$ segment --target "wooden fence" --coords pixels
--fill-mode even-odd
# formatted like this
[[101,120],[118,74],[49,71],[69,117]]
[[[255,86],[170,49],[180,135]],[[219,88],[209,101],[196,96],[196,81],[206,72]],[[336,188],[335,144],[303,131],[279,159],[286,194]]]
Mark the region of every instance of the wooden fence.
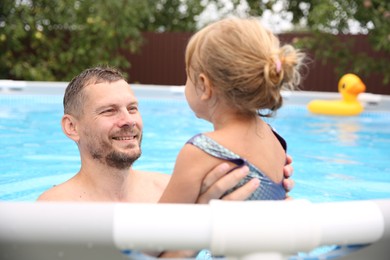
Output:
[[[184,60],[185,47],[192,33],[173,32],[171,33],[144,33],[145,42],[139,53],[135,54],[125,54],[131,63],[131,68],[127,71],[131,83],[151,84],[162,85],[184,85],[186,80]],[[311,61],[308,65],[308,70],[300,87],[303,90],[314,91],[337,92],[337,85],[339,78],[335,72],[332,64],[323,65],[321,61],[309,54]],[[362,78],[367,87],[367,92],[372,93],[390,95],[390,84],[383,85],[381,75]],[[357,53],[362,52],[375,56],[380,54],[374,52],[371,48],[366,35],[350,35],[348,36],[341,36],[339,40],[343,41],[343,37],[354,37],[356,43],[354,47]],[[294,38],[300,36],[295,34],[281,34],[279,37],[282,43],[286,43],[291,42]]]

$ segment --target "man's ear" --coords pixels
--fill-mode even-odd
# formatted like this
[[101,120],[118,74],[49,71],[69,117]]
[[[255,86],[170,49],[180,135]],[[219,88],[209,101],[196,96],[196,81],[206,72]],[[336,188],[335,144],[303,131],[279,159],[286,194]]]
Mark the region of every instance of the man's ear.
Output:
[[202,87],[202,91],[201,100],[207,100],[211,98],[212,96],[212,90],[211,83],[209,79],[205,74],[201,73],[199,76],[199,79],[201,83]]
[[67,137],[71,139],[77,143],[79,140],[80,139],[79,136],[77,124],[78,122],[76,118],[70,115],[66,114],[62,117],[61,123],[63,132],[64,132]]

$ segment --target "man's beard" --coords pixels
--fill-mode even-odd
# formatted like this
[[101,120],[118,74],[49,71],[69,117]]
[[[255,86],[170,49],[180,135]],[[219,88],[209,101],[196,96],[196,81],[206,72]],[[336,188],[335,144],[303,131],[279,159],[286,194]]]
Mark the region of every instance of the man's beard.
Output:
[[[101,143],[100,149],[95,149],[89,144],[89,150],[92,157],[109,166],[120,170],[129,169],[136,160],[140,157],[142,153],[141,149],[142,135],[141,136],[138,147],[139,149],[138,151],[132,150],[132,154],[128,153],[112,150],[112,146],[105,143]],[[109,150],[110,148],[110,152],[106,153],[105,151]]]
[[110,152],[105,158],[105,161],[108,166],[121,170],[125,169],[130,168],[135,161],[141,156],[141,150],[140,148],[139,152],[131,155],[128,154],[115,151]]

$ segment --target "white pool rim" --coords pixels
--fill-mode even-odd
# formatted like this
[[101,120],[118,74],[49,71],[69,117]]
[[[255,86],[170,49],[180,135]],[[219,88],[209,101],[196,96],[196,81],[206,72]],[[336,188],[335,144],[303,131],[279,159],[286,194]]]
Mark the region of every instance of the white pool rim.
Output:
[[338,259],[388,259],[390,252],[390,200],[375,200],[321,203],[313,203],[302,199],[291,201],[259,201],[235,202],[213,201],[207,205],[177,204],[96,203],[8,202],[0,202],[0,259],[54,259],[53,255],[59,250],[68,260],[70,256],[80,259],[123,259],[122,250],[155,251],[189,249],[198,250],[207,248],[217,255],[224,255],[236,259],[287,259],[298,252],[306,252],[323,245],[364,245],[361,249]]
[[[16,95],[20,94],[35,95],[63,95],[68,82],[33,81],[0,80],[0,95]],[[184,99],[184,86],[167,86],[155,85],[131,84],[130,85],[138,98],[156,98],[179,99]],[[282,91],[282,95],[284,99],[284,104],[304,105],[314,99],[319,99],[331,100],[340,99],[340,94],[336,92],[325,92],[305,91],[301,91]],[[365,108],[366,111],[390,111],[390,95],[384,95],[368,93],[361,93],[358,98]]]

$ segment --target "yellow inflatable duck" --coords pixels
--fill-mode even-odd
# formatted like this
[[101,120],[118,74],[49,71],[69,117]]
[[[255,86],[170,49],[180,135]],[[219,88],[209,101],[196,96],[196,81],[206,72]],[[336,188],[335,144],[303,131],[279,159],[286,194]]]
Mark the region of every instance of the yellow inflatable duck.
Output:
[[361,93],[365,91],[366,87],[362,81],[357,75],[353,74],[345,74],[339,81],[338,86],[338,90],[342,96],[342,100],[314,100],[308,103],[308,109],[309,111],[315,114],[327,115],[338,116],[352,116],[357,115],[363,112],[363,107],[359,101],[357,100],[357,96]]

